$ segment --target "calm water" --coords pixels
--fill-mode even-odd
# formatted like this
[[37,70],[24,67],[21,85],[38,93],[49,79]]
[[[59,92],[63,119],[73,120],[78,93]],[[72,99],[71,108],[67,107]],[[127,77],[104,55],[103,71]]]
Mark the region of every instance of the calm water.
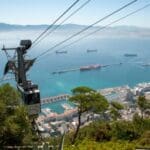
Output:
[[61,100],[61,101],[54,102],[49,104],[46,104],[42,105],[42,108],[48,108],[52,110],[50,111],[57,112],[59,114],[63,113],[64,111],[64,107],[63,109],[62,104],[69,104],[69,106],[74,107],[75,105],[69,101],[65,100]]
[[[30,72],[28,72],[29,78],[39,85],[41,92],[42,97],[52,96],[64,93],[70,93],[71,89],[77,86],[82,86],[80,85],[89,86],[93,88],[97,89],[116,86],[127,85],[133,86],[140,82],[150,82],[150,67],[142,67],[141,63],[150,63],[150,38],[120,38],[122,39],[116,38],[97,38],[99,37],[83,41],[71,47],[66,49],[69,52],[66,54],[59,54],[51,53],[42,58],[35,64]],[[58,70],[77,68],[81,66],[92,64],[99,64],[111,64],[111,66],[97,70],[88,71],[82,72],[78,71],[65,73],[66,74],[58,74],[56,75],[50,74],[54,71],[60,71]],[[51,47],[52,43],[47,41],[43,45],[37,46],[39,47],[33,49],[29,52],[30,56],[35,56],[42,51],[47,50],[47,48]],[[6,61],[5,57],[1,51],[0,59],[1,61],[0,66],[1,70],[0,75],[2,76],[4,65]],[[10,37],[9,40],[3,39],[0,44],[3,44],[3,42],[8,43],[8,46],[13,45],[17,45],[19,41],[19,38],[16,42],[16,38],[13,42]],[[123,57],[124,53],[137,53],[139,57]],[[86,53],[86,49],[98,49],[98,53]],[[115,65],[113,64],[124,63],[121,65]],[[11,81],[10,82],[15,85],[15,83]]]

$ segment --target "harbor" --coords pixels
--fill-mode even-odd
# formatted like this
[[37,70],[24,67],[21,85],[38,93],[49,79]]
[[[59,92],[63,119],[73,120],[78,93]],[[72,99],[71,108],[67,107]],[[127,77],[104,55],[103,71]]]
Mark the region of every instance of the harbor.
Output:
[[[78,120],[77,118],[78,114],[78,111],[76,105],[69,101],[68,100],[71,95],[67,94],[63,94],[59,96],[50,97],[42,99],[42,107],[41,112],[39,116],[36,121],[38,128],[41,133],[43,137],[56,136],[62,133],[63,127],[64,126],[66,126],[68,131],[74,130],[76,128]],[[126,109],[121,111],[121,118],[125,120],[132,120],[133,115],[136,113],[140,114],[140,110],[133,106],[138,97],[138,96],[143,95],[148,99],[150,99],[150,83],[140,83],[136,85],[136,86],[132,88],[128,86],[128,85],[115,87],[102,89],[99,89],[96,91],[106,97],[109,102],[113,101],[117,101],[124,105]],[[85,126],[91,122],[98,119],[102,119],[100,114],[95,114],[88,112],[87,114],[86,112],[82,115],[81,120],[82,126]]]

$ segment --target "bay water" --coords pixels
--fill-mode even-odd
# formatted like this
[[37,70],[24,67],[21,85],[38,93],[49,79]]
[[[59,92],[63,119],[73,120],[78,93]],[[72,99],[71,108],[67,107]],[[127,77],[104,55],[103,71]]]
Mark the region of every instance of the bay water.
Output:
[[[29,78],[35,83],[38,84],[41,92],[41,96],[44,97],[53,96],[66,93],[71,93],[71,89],[72,89],[78,86],[88,86],[95,89],[100,89],[104,88],[117,86],[128,85],[132,87],[138,83],[150,81],[150,67],[145,67],[141,65],[145,64],[150,63],[150,37],[119,37],[112,38],[108,37],[101,38],[103,37],[94,37],[82,41],[65,49],[60,49],[68,52],[65,54],[56,54],[55,50],[38,59],[29,72],[27,73]],[[69,69],[79,68],[82,66],[90,65],[92,64],[111,65],[104,68],[94,70],[86,71],[74,71],[61,74],[52,74],[52,72],[64,70]],[[57,41],[54,39],[50,40],[46,40],[45,43],[41,44],[33,49],[29,50],[30,59],[38,55],[42,52],[46,50],[54,44]],[[5,39],[2,34],[0,35],[1,45],[6,44],[6,46],[16,46],[21,38],[21,35],[19,38],[15,38],[17,35],[7,38],[8,32],[7,35],[5,33]],[[0,75],[2,77],[4,66],[7,60],[3,52],[0,52],[0,70],[1,68]],[[136,57],[125,57],[124,54],[126,53],[133,53],[139,55]],[[97,52],[87,53],[87,49],[97,49]],[[10,83],[15,86],[15,82],[11,80],[12,81],[5,81]],[[23,37],[26,38],[27,34]],[[55,42],[51,42],[54,40]]]

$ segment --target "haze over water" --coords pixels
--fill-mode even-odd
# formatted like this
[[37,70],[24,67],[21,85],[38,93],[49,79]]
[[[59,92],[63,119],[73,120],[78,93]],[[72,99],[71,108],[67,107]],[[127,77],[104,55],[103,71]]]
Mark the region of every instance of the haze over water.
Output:
[[[95,89],[99,89],[109,87],[120,86],[125,85],[134,86],[138,83],[143,82],[150,82],[150,67],[143,67],[141,64],[150,63],[150,37],[112,37],[114,38],[107,37],[103,37],[96,36],[82,41],[77,44],[65,49],[69,52],[66,54],[56,54],[55,51],[41,58],[32,68],[28,74],[30,79],[34,82],[38,84],[41,91],[41,96],[44,97],[52,96],[65,93],[70,93],[71,89],[77,86],[89,86]],[[83,72],[77,71],[60,74],[52,74],[52,72],[81,67],[82,66],[89,65],[94,64],[110,65],[110,66],[96,70],[86,71]],[[56,35],[53,39],[48,39],[40,45],[36,47],[29,52],[30,56],[35,56],[51,47],[55,43],[57,43],[57,38],[62,40],[62,38]],[[6,45],[11,46],[18,46],[21,36],[17,36],[14,31],[9,33],[5,34],[5,38],[1,33],[1,45],[5,43]],[[3,71],[6,60],[5,56],[1,51],[0,59],[1,61],[0,66],[1,70],[0,75],[2,76]],[[136,53],[139,57],[124,57],[124,53]],[[17,33],[19,35],[24,35],[24,39],[28,37],[28,32],[24,31]],[[85,51],[88,49],[97,49],[99,52],[88,53]],[[115,64],[124,63],[121,65],[115,65]],[[10,81],[14,86],[15,82]],[[12,33],[15,34],[12,37]]]

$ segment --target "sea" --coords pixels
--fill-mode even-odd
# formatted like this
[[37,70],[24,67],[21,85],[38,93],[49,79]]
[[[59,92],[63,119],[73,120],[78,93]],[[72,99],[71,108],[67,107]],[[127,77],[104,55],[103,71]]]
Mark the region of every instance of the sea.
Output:
[[[35,83],[39,85],[39,90],[40,88],[42,98],[52,96],[69,93],[70,94],[72,89],[78,86],[88,86],[94,89],[101,89],[111,87],[119,86],[128,85],[132,87],[139,83],[144,82],[150,82],[150,67],[144,67],[143,64],[150,63],[150,37],[100,37],[96,36],[91,38],[86,39],[64,49],[61,49],[61,45],[58,49],[56,49],[39,58],[27,74],[27,77]],[[28,38],[29,33],[23,34],[23,31],[17,33],[13,32],[2,32],[0,35],[0,46],[2,47],[4,43],[6,47],[14,47],[19,46],[19,43],[22,38]],[[44,51],[50,48],[58,42],[62,40],[59,36],[55,37],[47,39],[42,43],[35,47],[30,49],[26,56],[28,58],[33,58],[37,56]],[[79,68],[82,66],[90,65],[92,64],[110,65],[110,66],[99,69],[87,71],[80,71],[80,70],[59,74],[52,74],[53,72],[62,70]],[[7,61],[5,54],[1,50],[0,55],[0,76],[3,76],[4,67]],[[137,57],[125,57],[124,54],[126,53],[132,53],[137,54]],[[8,82],[14,86],[16,85],[15,80],[9,80],[0,83],[2,84]],[[68,52],[65,54],[56,54],[55,50],[64,50]],[[96,49],[99,51],[95,52],[87,53],[87,49]],[[7,76],[12,77],[12,74]]]

